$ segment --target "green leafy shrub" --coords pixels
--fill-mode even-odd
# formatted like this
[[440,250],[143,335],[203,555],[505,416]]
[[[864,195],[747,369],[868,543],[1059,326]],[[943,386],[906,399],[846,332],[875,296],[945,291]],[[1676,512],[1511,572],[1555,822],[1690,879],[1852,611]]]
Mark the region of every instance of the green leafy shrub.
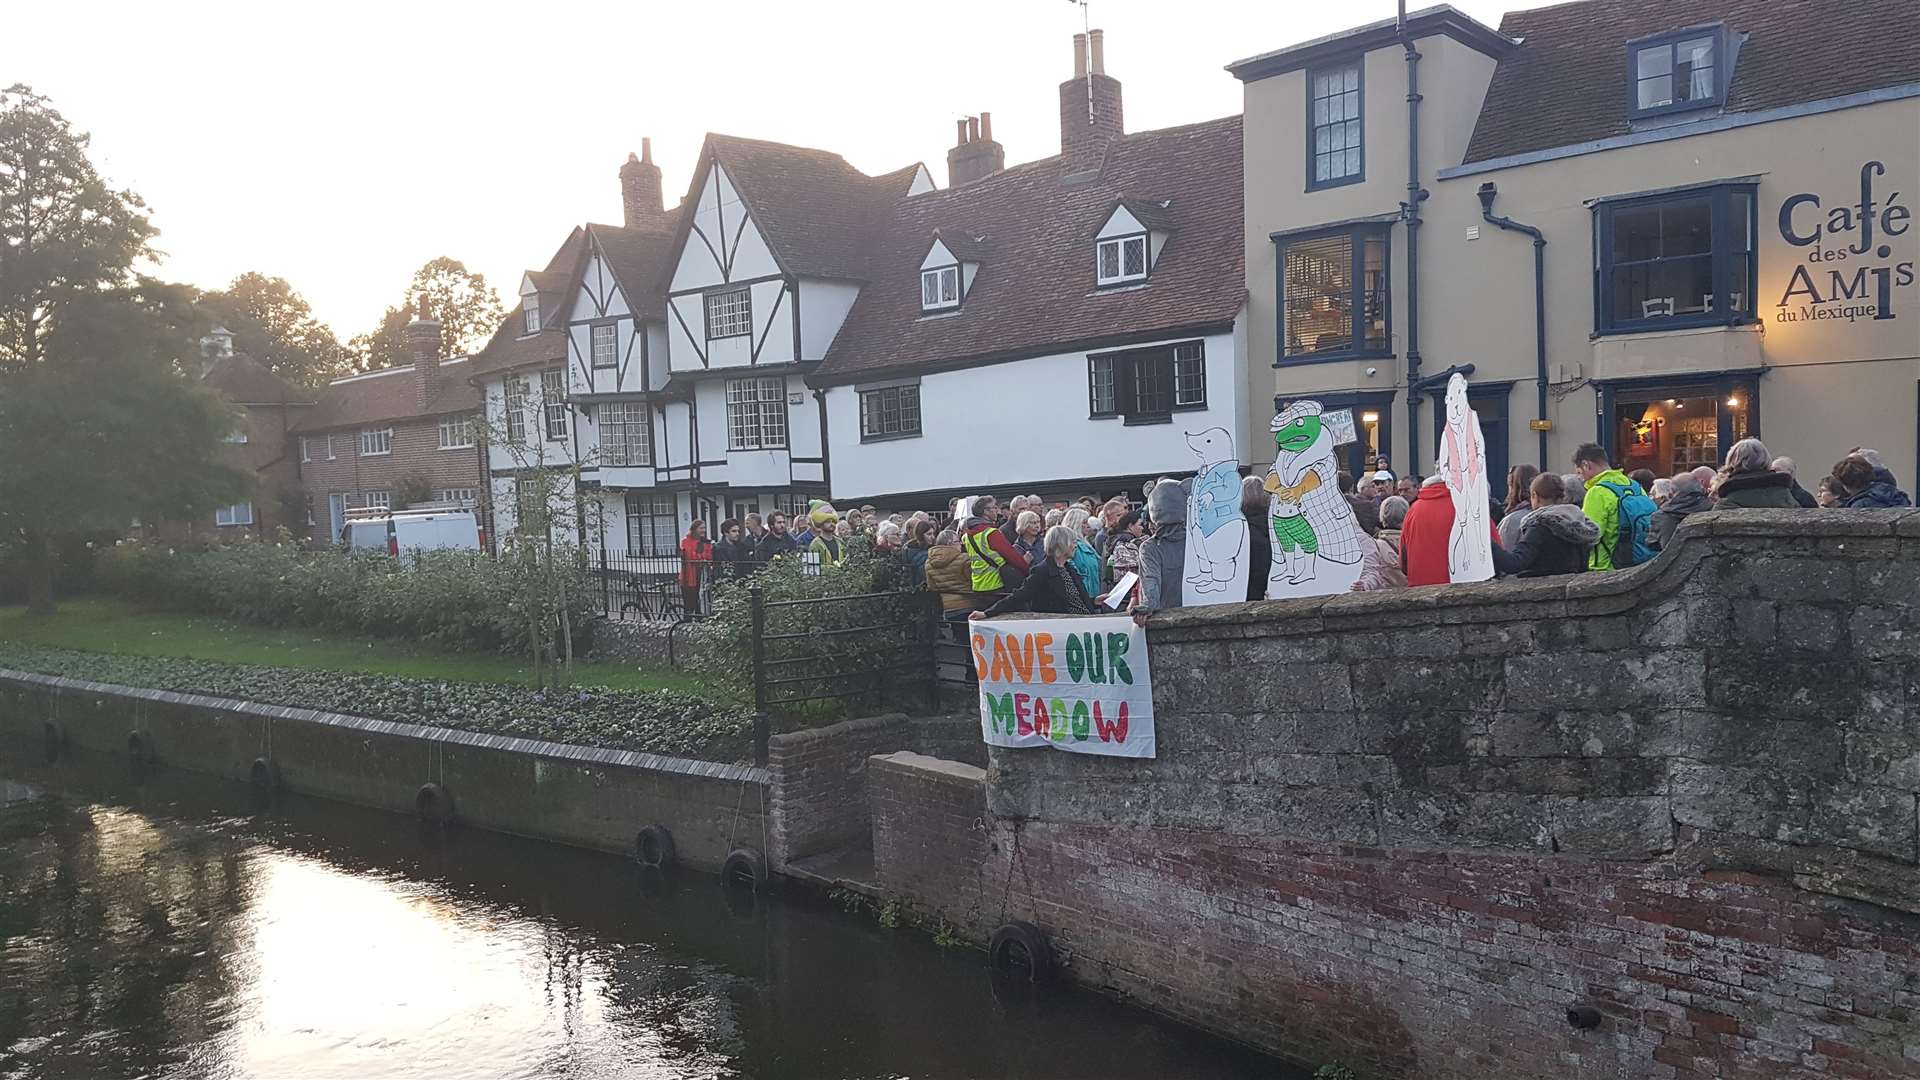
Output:
[[434,681],[387,676],[64,650],[0,641],[0,668],[70,677],[124,686],[180,692],[315,709],[379,719],[599,747],[728,762],[748,760],[752,752],[752,718],[742,710],[671,691],[618,691],[602,689],[536,689],[515,685]]
[[778,699],[842,693],[855,703],[897,703],[904,694],[918,693],[930,674],[929,634],[937,608],[925,591],[904,589],[905,566],[898,556],[876,553],[864,539],[848,541],[845,563],[810,574],[798,558],[781,558],[748,576],[720,581],[713,589],[712,615],[701,628],[702,669],[743,700],[753,700],[753,632],[750,590],[758,586],[765,601],[765,654],[772,677],[801,680],[773,688],[771,711],[794,714],[819,710],[779,706]]
[[[529,596],[554,594],[551,581],[529,582],[529,574],[552,575],[554,567],[574,565],[564,553],[542,564],[466,551],[419,551],[400,563],[380,552],[333,549],[312,551],[284,542],[244,542],[205,550],[181,550],[130,541],[102,553],[98,573],[105,588],[152,607],[222,616],[266,626],[299,626],[372,637],[406,638],[453,650],[530,653],[538,636],[553,635],[551,620],[541,613],[529,618]],[[590,614],[590,591],[583,576],[559,583],[576,626]]]

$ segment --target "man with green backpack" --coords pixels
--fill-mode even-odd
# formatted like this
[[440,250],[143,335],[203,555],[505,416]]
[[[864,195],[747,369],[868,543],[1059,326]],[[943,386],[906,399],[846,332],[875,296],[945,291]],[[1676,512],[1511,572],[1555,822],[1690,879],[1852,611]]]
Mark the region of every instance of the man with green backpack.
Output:
[[1656,507],[1645,491],[1622,471],[1612,466],[1604,449],[1596,444],[1588,443],[1580,446],[1573,455],[1573,465],[1585,482],[1586,491],[1582,506],[1583,513],[1601,530],[1600,541],[1592,548],[1589,558],[1589,570],[1624,569],[1651,560],[1655,554],[1648,541],[1650,522]]

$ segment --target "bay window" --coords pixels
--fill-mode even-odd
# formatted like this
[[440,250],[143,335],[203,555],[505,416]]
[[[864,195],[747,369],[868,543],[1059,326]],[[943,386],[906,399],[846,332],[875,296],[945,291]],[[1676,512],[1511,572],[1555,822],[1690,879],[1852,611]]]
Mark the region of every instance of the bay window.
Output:
[[1276,238],[1278,249],[1281,328],[1279,361],[1337,359],[1389,355],[1390,341],[1389,231],[1386,224],[1372,224],[1338,231]]
[[1753,184],[1731,184],[1646,197],[1599,202],[1595,207],[1595,332],[1605,333],[1733,323],[1754,318],[1756,209]]

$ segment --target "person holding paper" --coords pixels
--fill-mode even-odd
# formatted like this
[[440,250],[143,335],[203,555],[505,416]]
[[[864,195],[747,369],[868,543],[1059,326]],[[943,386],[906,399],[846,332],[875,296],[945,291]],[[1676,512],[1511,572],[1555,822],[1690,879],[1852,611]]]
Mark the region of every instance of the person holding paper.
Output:
[[1048,529],[1043,540],[1044,558],[1029,573],[1020,586],[984,611],[976,611],[969,617],[974,620],[992,617],[1006,612],[1027,611],[1039,613],[1074,615],[1094,614],[1096,610],[1093,598],[1089,596],[1079,575],[1070,565],[1079,543],[1078,533],[1063,524]]

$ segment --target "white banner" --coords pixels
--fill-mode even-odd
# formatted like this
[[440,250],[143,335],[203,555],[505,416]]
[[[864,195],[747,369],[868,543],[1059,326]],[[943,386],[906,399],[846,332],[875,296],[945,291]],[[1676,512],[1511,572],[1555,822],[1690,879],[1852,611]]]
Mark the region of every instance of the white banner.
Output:
[[1152,690],[1145,633],[1129,616],[968,622],[971,651],[979,680],[982,733],[987,744],[1006,747],[1050,747],[1071,752],[1139,758],[1155,758]]

